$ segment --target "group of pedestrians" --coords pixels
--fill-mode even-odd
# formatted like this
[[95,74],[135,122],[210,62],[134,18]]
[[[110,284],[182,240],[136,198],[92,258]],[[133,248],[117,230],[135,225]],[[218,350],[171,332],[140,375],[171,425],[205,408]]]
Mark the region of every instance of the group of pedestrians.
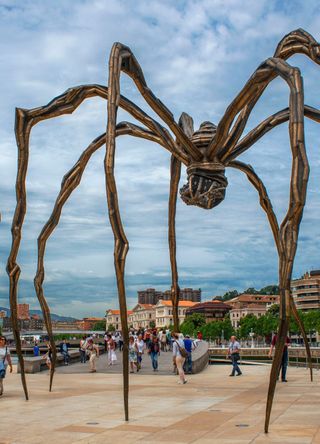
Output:
[[[192,353],[196,346],[196,342],[187,335],[185,337],[180,333],[174,332],[169,335],[163,330],[159,332],[150,329],[145,331],[131,332],[129,339],[129,361],[130,373],[139,372],[142,367],[143,356],[145,352],[150,356],[152,367],[154,372],[158,371],[160,352],[172,350],[173,364],[173,371],[179,375],[179,384],[187,384],[186,374],[192,373]],[[99,356],[99,346],[95,344],[93,336],[85,337],[84,335],[80,341],[79,347],[81,363],[85,364],[88,360],[91,374],[96,372],[96,361]],[[12,370],[12,364],[10,351],[7,345],[7,341],[4,336],[0,336],[0,397],[3,393],[3,382],[8,366],[11,374]],[[239,366],[241,348],[236,336],[231,336],[227,354],[231,361],[232,369],[230,376],[241,376],[242,372]],[[123,340],[121,334],[116,336],[110,333],[106,332],[105,338],[105,347],[108,354],[108,365],[114,365],[117,360],[116,351],[117,347],[121,351],[123,347]],[[285,341],[281,365],[281,382],[287,382],[286,375],[288,363],[288,347],[291,340],[287,337]],[[70,344],[65,340],[59,344],[59,348],[64,360],[65,365],[69,365],[70,357],[69,350]],[[47,366],[50,371],[52,364],[52,351],[50,343],[47,341],[47,352],[43,357],[46,361]],[[272,353],[278,342],[277,335],[274,335],[269,352],[269,357],[272,357]],[[33,349],[35,357],[40,355],[39,346],[36,342]],[[202,339],[197,334],[197,341]]]

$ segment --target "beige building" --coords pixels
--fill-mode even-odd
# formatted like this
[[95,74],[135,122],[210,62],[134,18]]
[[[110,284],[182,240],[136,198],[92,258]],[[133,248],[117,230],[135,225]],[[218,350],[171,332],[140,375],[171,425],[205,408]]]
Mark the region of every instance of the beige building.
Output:
[[156,319],[155,316],[155,305],[149,304],[142,304],[138,303],[133,309],[131,314],[128,319],[129,326],[131,326],[132,325],[134,329],[145,328],[149,328],[150,326],[150,322],[154,324]]
[[[172,302],[167,300],[159,300],[155,307],[155,318],[156,328],[161,328],[168,327],[173,324]],[[178,315],[180,324],[184,321],[186,314],[186,309],[190,308],[196,304],[196,302],[180,300],[179,302]]]
[[[120,311],[121,310],[116,310],[110,309],[106,311],[106,317],[105,315],[106,321],[106,331],[108,331],[109,325],[113,325],[116,330],[122,330],[121,324]],[[132,315],[132,311],[127,311],[128,320],[129,326],[130,324],[130,316]]]
[[233,328],[237,329],[239,327],[241,318],[242,318],[250,314],[251,314],[258,318],[263,315],[267,313],[267,309],[265,304],[250,304],[246,306],[244,306],[240,303],[233,305],[233,309],[230,312],[230,320],[233,327]]
[[292,280],[291,284],[291,288],[292,294],[296,304],[297,309],[304,311],[312,310],[316,309],[320,310],[320,270],[316,270],[305,273],[300,279]]
[[251,305],[259,305],[264,307],[268,309],[274,304],[279,304],[279,295],[267,295],[253,294],[249,294],[243,293],[234,298],[225,302],[233,308],[239,307],[239,303],[243,307],[247,307]]

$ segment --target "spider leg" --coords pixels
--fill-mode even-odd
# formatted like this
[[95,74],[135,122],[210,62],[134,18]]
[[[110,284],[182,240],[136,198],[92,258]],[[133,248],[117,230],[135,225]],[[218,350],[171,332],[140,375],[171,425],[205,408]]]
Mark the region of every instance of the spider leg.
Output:
[[[181,163],[173,154],[171,157],[170,180],[169,210],[168,227],[168,234],[170,258],[172,278],[171,295],[173,314],[174,331],[179,331],[179,321],[178,310],[180,291],[178,283],[178,274],[176,258],[176,232],[175,227],[176,207],[178,188],[181,172]],[[179,120],[179,125],[186,135],[187,135],[190,139],[194,131],[192,118],[183,112]]]
[[296,252],[299,227],[305,203],[309,169],[304,142],[304,111],[302,78],[299,70],[292,67],[282,60],[277,58],[271,58],[262,64],[253,75],[239,94],[229,107],[218,127],[216,140],[211,144],[211,153],[221,157],[222,161],[229,153],[229,149],[219,153],[216,148],[228,132],[233,119],[242,110],[253,100],[254,102],[261,95],[262,91],[275,77],[280,75],[288,84],[290,91],[290,109],[289,130],[292,155],[292,175],[290,189],[290,201],[288,211],[280,227],[280,237],[281,253],[279,257],[280,314],[280,319],[277,345],[270,375],[265,424],[265,433],[268,429],[272,405],[278,372],[280,365],[287,333],[290,311],[290,284],[294,257]]
[[[256,127],[249,132],[246,136],[241,139],[232,152],[226,159],[226,162],[233,160],[248,149],[262,137],[271,130],[277,126],[289,120],[290,115],[289,108],[286,108],[272,115],[267,118]],[[320,111],[313,107],[304,104],[304,115],[314,121],[320,123]]]
[[176,233],[175,228],[176,206],[178,188],[181,172],[181,162],[172,155],[171,157],[170,178],[169,212],[168,227],[168,234],[170,258],[172,278],[171,293],[173,319],[174,331],[179,331],[179,321],[178,310],[180,291],[178,283],[178,274],[176,256]]
[[300,28],[289,33],[281,40],[276,49],[274,56],[285,60],[293,55],[298,53],[302,53],[306,55],[317,64],[320,64],[320,45],[309,33],[304,30]]
[[[21,270],[17,262],[17,256],[19,251],[22,233],[22,228],[24,219],[26,212],[26,178],[28,166],[29,150],[29,140],[32,127],[40,121],[66,114],[72,114],[85,99],[97,96],[108,100],[108,88],[100,85],[87,85],[70,88],[64,93],[50,101],[47,105],[29,110],[21,109],[16,109],[16,114],[15,131],[18,148],[18,167],[16,183],[16,206],[11,229],[12,235],[12,243],[6,267],[9,278],[10,292],[10,303],[12,324],[21,373],[21,379],[26,399],[28,399],[28,396],[21,345],[17,316],[17,290]],[[177,145],[166,128],[165,128],[130,101],[123,96],[119,96],[118,105],[125,110],[138,120],[145,124],[148,129],[156,135],[160,144],[173,153],[184,163],[188,163],[188,156]]]
[[[202,154],[186,135],[175,121],[173,115],[167,107],[156,97],[148,86],[146,82],[140,65],[129,47],[118,42],[113,45],[110,55],[109,62],[109,90],[110,98],[108,102],[108,121],[111,122],[115,121],[120,94],[120,75],[122,71],[131,77],[142,96],[149,105],[168,126],[175,136],[181,146],[183,151],[188,155],[188,159],[199,161],[203,158]],[[174,151],[171,153],[175,155]]]
[[54,208],[48,220],[44,226],[38,238],[38,261],[36,275],[34,279],[34,284],[36,293],[43,313],[46,327],[51,345],[53,358],[50,374],[50,382],[49,389],[51,392],[56,362],[56,357],[57,353],[55,343],[53,336],[50,312],[48,305],[44,296],[43,287],[43,283],[45,275],[44,264],[44,257],[46,245],[48,239],[59,222],[63,206],[73,191],[80,183],[83,172],[92,154],[104,144],[105,140],[105,133],[94,140],[82,154],[75,165],[73,167],[64,177],[61,186],[60,192],[55,202]]
[[[56,360],[56,349],[53,337],[51,320],[49,307],[44,296],[43,287],[43,283],[45,275],[44,264],[44,258],[47,241],[58,224],[60,220],[62,210],[64,205],[69,198],[73,191],[77,188],[81,181],[83,173],[91,157],[105,142],[106,134],[104,133],[94,140],[81,155],[76,163],[64,177],[61,185],[61,189],[55,203],[54,208],[48,220],[44,226],[38,238],[38,263],[36,275],[34,281],[35,289],[43,313],[48,334],[53,354],[52,368],[51,368],[49,389],[51,392]],[[130,135],[151,140],[157,143],[162,143],[158,136],[150,131],[133,124],[126,122],[122,122],[117,125],[117,136],[122,135]]]
[[[209,150],[209,157],[212,159],[217,156],[222,161],[227,158],[240,138],[247,121],[255,104],[262,94],[269,83],[275,77],[268,79],[264,78],[261,68],[265,64],[262,64],[249,80],[244,88],[236,98],[229,106],[226,111],[217,128],[216,138],[212,141]],[[316,63],[320,65],[320,45],[312,36],[302,29],[298,29],[285,36],[278,45],[273,58],[284,60],[297,53],[303,53]],[[250,98],[248,91],[245,91],[250,83],[253,94]],[[239,112],[239,115],[232,129],[231,128],[232,122]]]
[[[282,253],[282,246],[280,240],[280,234],[278,222],[266,189],[262,181],[251,166],[239,161],[231,161],[228,166],[235,168],[246,174],[248,179],[258,192],[260,199],[260,204],[267,215],[271,229],[273,233],[274,239],[279,257]],[[309,368],[310,370],[310,377],[312,383],[313,379],[312,356],[306,332],[303,322],[301,320],[291,293],[290,294],[290,307],[293,315],[299,327],[304,340]]]

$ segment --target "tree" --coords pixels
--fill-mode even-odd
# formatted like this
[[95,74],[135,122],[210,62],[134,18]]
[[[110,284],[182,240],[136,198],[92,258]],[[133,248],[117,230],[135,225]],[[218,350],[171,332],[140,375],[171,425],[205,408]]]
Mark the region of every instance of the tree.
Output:
[[215,321],[211,321],[211,322],[201,327],[200,331],[202,332],[204,338],[212,340],[218,339],[222,339],[222,337],[227,340],[231,337],[230,336],[234,334],[234,330],[232,326],[231,322],[229,318],[225,318],[224,320]]
[[188,334],[189,335],[194,335],[196,331],[200,330],[201,327],[206,323],[204,315],[197,313],[195,313],[185,318],[184,322],[180,325],[180,330],[184,335]]
[[109,324],[107,330],[108,332],[112,332],[116,330],[114,325],[113,324]]
[[237,290],[231,290],[233,291],[229,291],[224,294],[222,298],[224,300],[222,301],[226,301],[234,298],[238,296],[238,294],[239,294]]
[[272,316],[279,317],[280,308],[279,304],[273,304],[273,306],[272,304],[268,310],[268,314]]
[[243,292],[246,294],[259,294],[259,290],[258,292],[255,288],[252,287],[250,287]]
[[99,321],[98,321],[93,325],[92,329],[95,331],[105,331],[106,326],[106,322],[103,320]]
[[240,326],[238,332],[239,336],[243,339],[246,339],[250,337],[249,333],[252,331],[257,334],[257,319],[253,314],[249,314],[240,319]]
[[152,329],[154,329],[156,325],[155,326],[155,321],[151,320],[149,323],[149,327]]
[[259,292],[259,294],[264,295],[278,295],[279,293],[279,286],[274,284],[262,288]]

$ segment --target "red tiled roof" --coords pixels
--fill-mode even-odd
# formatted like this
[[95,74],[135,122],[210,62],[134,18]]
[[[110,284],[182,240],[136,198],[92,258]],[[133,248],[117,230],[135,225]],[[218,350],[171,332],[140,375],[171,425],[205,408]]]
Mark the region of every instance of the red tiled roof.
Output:
[[234,298],[228,301],[227,302],[232,304],[236,302],[241,302],[264,303],[273,302],[274,298],[278,299],[280,295],[267,295],[251,294],[247,294],[243,293],[245,294],[241,294]]
[[[196,302],[181,300],[179,300],[179,307],[192,307],[196,304],[197,304]],[[159,300],[159,304],[161,302],[162,305],[168,306],[172,306],[172,301],[170,300]]]

